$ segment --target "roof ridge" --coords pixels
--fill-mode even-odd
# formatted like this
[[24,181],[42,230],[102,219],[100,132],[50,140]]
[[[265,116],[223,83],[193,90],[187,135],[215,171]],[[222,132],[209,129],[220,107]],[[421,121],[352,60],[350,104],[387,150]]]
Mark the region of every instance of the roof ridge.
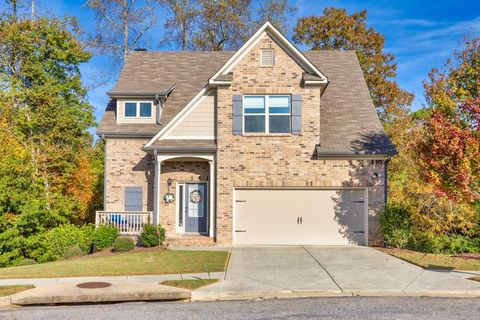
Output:
[[195,54],[199,53],[218,54],[229,54],[237,52],[235,51],[230,51],[232,50],[226,51],[214,51],[202,50],[188,51],[184,51],[178,50],[180,51],[133,51],[128,54],[127,57],[130,55],[138,55],[159,54]]

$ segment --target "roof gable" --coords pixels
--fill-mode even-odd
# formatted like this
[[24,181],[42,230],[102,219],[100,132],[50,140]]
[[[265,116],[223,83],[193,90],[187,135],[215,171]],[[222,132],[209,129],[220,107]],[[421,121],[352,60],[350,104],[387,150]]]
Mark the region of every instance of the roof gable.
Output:
[[273,26],[270,22],[266,22],[229,60],[209,79],[209,83],[213,84],[218,81],[223,82],[223,77],[227,76],[232,70],[236,64],[240,62],[245,55],[249,53],[262,38],[267,34],[273,40],[303,68],[308,73],[320,78],[323,83],[328,83],[328,78],[301,52]]

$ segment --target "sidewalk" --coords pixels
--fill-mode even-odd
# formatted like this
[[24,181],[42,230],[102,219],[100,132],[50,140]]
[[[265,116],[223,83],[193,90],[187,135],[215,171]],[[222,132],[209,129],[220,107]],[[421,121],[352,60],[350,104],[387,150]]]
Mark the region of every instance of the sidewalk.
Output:
[[0,286],[13,285],[25,285],[29,284],[37,286],[43,286],[62,283],[72,283],[104,281],[131,281],[147,283],[149,282],[154,283],[158,283],[165,280],[199,279],[225,279],[225,272],[214,272],[209,274],[205,273],[179,274],[149,275],[114,276],[104,276],[82,277],[58,278],[33,278],[11,279],[0,279]]

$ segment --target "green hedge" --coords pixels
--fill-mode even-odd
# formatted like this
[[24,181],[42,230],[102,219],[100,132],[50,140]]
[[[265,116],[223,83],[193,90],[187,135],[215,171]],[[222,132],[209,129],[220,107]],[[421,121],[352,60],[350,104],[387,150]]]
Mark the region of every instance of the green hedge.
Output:
[[385,242],[390,246],[398,248],[406,248],[427,253],[443,253],[448,254],[471,253],[476,253],[480,252],[480,237],[471,237],[460,234],[437,234],[424,230],[422,226],[418,226],[414,225],[409,211],[399,203],[390,203],[382,212],[380,218],[380,229],[384,236]]
[[37,243],[32,245],[32,249],[29,253],[29,258],[32,258],[41,263],[70,257],[76,255],[87,254],[91,248],[93,228],[92,226],[79,227],[69,224],[65,224],[55,228],[30,239]]

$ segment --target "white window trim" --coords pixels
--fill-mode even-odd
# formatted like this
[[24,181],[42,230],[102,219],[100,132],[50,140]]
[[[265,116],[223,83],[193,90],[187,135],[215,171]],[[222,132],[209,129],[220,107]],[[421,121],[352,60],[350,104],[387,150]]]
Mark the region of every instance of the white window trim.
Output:
[[[127,100],[123,102],[123,117],[126,119],[153,119],[154,113],[153,106],[154,106],[152,101],[129,101]],[[149,103],[151,106],[151,115],[149,116],[140,116],[140,107],[141,103]],[[129,103],[135,103],[136,105],[136,116],[127,116],[126,113],[126,105]]]
[[[244,135],[257,134],[273,134],[271,135],[280,134],[291,134],[292,128],[292,123],[291,125],[292,117],[292,98],[290,94],[275,94],[271,95],[243,95],[242,98],[242,132]],[[279,96],[282,97],[284,96],[289,98],[289,103],[290,113],[276,113],[271,116],[290,116],[289,123],[289,131],[285,133],[270,133],[270,123],[269,118],[270,114],[269,109],[270,105],[269,104],[269,97]],[[247,115],[245,112],[245,97],[264,97],[265,101],[265,113],[247,114],[252,116],[257,115],[264,115],[265,119],[265,132],[245,132],[245,116]]]

